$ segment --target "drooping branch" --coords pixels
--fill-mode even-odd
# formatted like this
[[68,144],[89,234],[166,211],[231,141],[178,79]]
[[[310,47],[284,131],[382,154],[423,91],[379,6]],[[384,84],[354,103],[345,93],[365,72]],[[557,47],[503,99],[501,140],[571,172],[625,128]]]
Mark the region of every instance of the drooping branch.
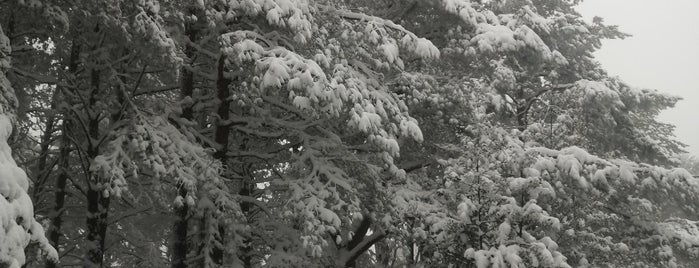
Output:
[[[550,92],[559,91],[564,91],[571,88],[576,84],[570,83],[568,84],[562,84],[545,87],[531,95],[524,98],[524,102],[518,103],[520,102],[515,101],[517,106],[516,108],[517,128],[521,131],[527,128],[528,124],[528,115],[530,110],[533,105],[537,100],[541,100],[539,97],[546,93]],[[523,93],[519,95],[524,95]]]
[[167,85],[165,86],[157,87],[138,90],[132,94],[134,97],[143,95],[147,95],[166,92],[174,90],[180,89],[180,85]]
[[427,167],[431,166],[436,163],[435,159],[420,159],[420,160],[410,163],[405,164],[399,167],[402,169],[407,173]]
[[[16,67],[12,67],[11,70],[14,73],[22,77],[23,77],[34,80],[38,82],[52,85],[56,85],[60,84],[58,80],[55,78],[51,76],[47,76],[34,73],[27,71],[21,69]],[[62,86],[67,87],[66,85],[62,85]]]
[[417,39],[417,36],[412,32],[406,29],[402,26],[397,24],[390,20],[387,20],[382,18],[361,13],[357,13],[350,11],[337,9],[333,7],[324,5],[318,5],[320,10],[327,12],[331,12],[344,19],[351,20],[356,20],[361,21],[372,22],[397,31],[401,32],[413,38]]

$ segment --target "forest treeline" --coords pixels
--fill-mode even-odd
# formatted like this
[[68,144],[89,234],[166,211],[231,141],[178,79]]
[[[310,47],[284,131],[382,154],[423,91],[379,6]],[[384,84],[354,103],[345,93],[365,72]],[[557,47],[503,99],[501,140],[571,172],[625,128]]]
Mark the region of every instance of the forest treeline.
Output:
[[7,0],[0,1],[0,195],[0,267],[502,267],[697,267],[699,254],[699,181],[684,166],[696,173],[698,159],[683,155],[684,145],[673,136],[674,126],[658,121],[657,115],[681,99],[654,90],[636,88],[606,73],[593,56],[603,40],[628,37],[599,18],[587,22],[575,9],[577,0]]

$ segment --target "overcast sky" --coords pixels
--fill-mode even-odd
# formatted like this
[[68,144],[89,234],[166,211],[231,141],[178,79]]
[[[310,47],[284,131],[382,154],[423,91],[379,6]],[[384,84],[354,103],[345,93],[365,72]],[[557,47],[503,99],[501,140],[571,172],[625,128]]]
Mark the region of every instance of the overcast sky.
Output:
[[662,1],[638,0],[584,0],[578,9],[589,21],[594,16],[602,16],[607,24],[619,25],[621,30],[634,36],[623,40],[605,41],[601,50],[594,54],[611,75],[617,75],[634,87],[651,88],[683,97],[676,107],[661,114],[661,120],[677,126],[675,133],[680,140],[690,146],[686,149],[694,155],[699,156],[699,0],[666,0]]

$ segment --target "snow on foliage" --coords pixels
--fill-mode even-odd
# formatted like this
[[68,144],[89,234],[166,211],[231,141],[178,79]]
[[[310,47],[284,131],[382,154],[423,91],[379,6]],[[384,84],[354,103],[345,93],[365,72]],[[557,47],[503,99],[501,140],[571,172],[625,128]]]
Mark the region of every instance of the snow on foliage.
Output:
[[[175,184],[180,184],[187,188],[188,193],[194,194],[198,185],[207,181],[216,181],[220,174],[220,165],[210,156],[210,150],[203,148],[168,122],[166,116],[158,116],[146,117],[138,114],[128,126],[123,129],[108,145],[106,150],[94,159],[90,167],[97,175],[96,181],[97,187],[110,195],[120,196],[122,192],[127,189],[129,179],[138,179],[140,171],[149,173],[156,178],[165,178],[174,180]],[[187,196],[185,200],[175,200],[175,203],[187,202],[190,206],[194,205],[195,196]]]
[[[108,212],[117,211],[130,187],[170,208],[190,209],[176,216],[189,226],[182,257],[209,266],[317,267],[330,264],[361,267],[382,266],[562,267],[676,265],[686,256],[696,257],[696,210],[699,199],[699,182],[686,171],[640,163],[663,163],[682,146],[670,138],[671,128],[654,120],[659,111],[674,104],[678,99],[652,91],[634,89],[605,74],[591,56],[601,39],[625,36],[598,20],[587,24],[573,8],[578,1],[471,1],[467,0],[403,1],[212,0],[180,1],[90,1],[86,9],[62,2],[72,19],[90,27],[99,18],[97,33],[73,31],[46,34],[57,42],[56,55],[68,55],[74,40],[107,40],[92,53],[79,46],[78,70],[91,70],[99,79],[84,82],[85,76],[67,73],[62,59],[56,61],[60,87],[79,97],[84,85],[100,86],[105,97],[115,88],[133,87],[136,93],[124,96],[128,107],[118,123],[97,115],[97,132],[113,126],[94,149],[100,154],[88,163],[95,187],[117,202]],[[0,137],[0,170],[9,165],[10,172],[2,172],[0,192],[22,210],[3,209],[24,220],[7,219],[2,223],[17,242],[1,244],[0,261],[21,261],[21,249],[32,239],[46,243],[31,215],[26,176],[14,166],[4,136]],[[103,112],[116,102],[100,101],[93,107],[59,104],[77,109],[79,116]],[[0,38],[0,68],[9,68],[9,38]],[[0,103],[15,102],[6,79],[0,79]],[[359,219],[373,219],[363,240],[353,231]],[[154,112],[150,105],[161,102],[179,106],[173,114]],[[117,56],[120,50],[141,52],[153,61]],[[337,264],[362,250],[373,254]],[[182,89],[183,96],[159,89],[155,85]],[[116,233],[136,227],[117,222]],[[162,248],[166,242],[160,238],[152,248]],[[367,245],[374,233],[383,236]],[[40,7],[42,1],[22,1]],[[114,248],[131,247],[130,241]],[[70,156],[70,166],[79,161]],[[21,55],[24,62],[35,58]]]
[[[2,234],[0,238],[0,262],[13,268],[20,268],[27,260],[23,249],[28,246],[30,242],[38,242],[42,250],[44,250],[51,261],[58,261],[58,255],[56,251],[49,243],[45,236],[43,227],[34,218],[34,208],[31,200],[27,192],[29,185],[29,180],[25,172],[16,165],[7,142],[12,131],[12,121],[6,114],[0,114],[0,195],[4,198],[0,198],[0,230]],[[4,103],[0,110],[5,110]]]
[[[265,95],[287,95],[294,105],[304,111],[325,116],[336,117],[346,113],[350,115],[348,125],[353,128],[369,135],[369,140],[387,151],[393,156],[398,156],[396,137],[401,136],[410,137],[418,141],[422,141],[422,135],[414,119],[406,116],[404,104],[389,93],[377,83],[370,70],[364,69],[366,66],[360,63],[328,58],[327,55],[322,57],[334,62],[334,66],[326,64],[319,65],[313,60],[279,46],[265,47],[247,38],[259,36],[253,33],[241,31],[223,35],[224,51],[228,53],[230,64],[242,65],[254,60],[256,73],[263,74],[252,78],[252,83],[257,84],[260,90],[258,94]],[[417,54],[428,57],[436,56],[435,50],[431,44],[426,44],[424,40],[416,39],[417,43],[413,45]],[[397,61],[397,46],[384,44],[391,54],[391,61]]]
[[693,248],[699,246],[699,227],[696,221],[686,220],[688,219],[671,218],[663,222],[658,223],[657,226],[659,233],[664,236],[677,241],[672,241],[678,243],[681,248],[687,250],[693,250],[697,253]]
[[[226,65],[233,69],[249,70],[249,75],[243,78],[250,91],[240,91],[241,104],[257,107],[272,103],[274,112],[264,111],[271,118],[266,124],[255,128],[267,131],[268,127],[286,129],[285,138],[299,142],[300,149],[291,155],[288,168],[280,171],[286,176],[271,182],[271,188],[284,187],[288,189],[289,201],[283,208],[282,218],[302,221],[300,240],[311,256],[320,257],[328,246],[325,236],[329,233],[337,233],[353,222],[353,218],[362,214],[362,204],[358,197],[364,194],[356,190],[359,185],[372,186],[379,170],[383,170],[396,177],[403,177],[405,173],[394,164],[394,158],[399,156],[399,140],[405,137],[420,142],[424,139],[416,120],[409,116],[404,101],[386,88],[384,73],[405,69],[404,60],[408,57],[417,57],[427,60],[439,58],[440,51],[430,41],[417,36],[399,25],[384,19],[333,7],[320,5],[307,18],[313,24],[318,18],[330,23],[314,26],[317,30],[303,41],[312,49],[293,49],[296,44],[262,31],[235,31],[221,35],[221,49],[226,57]],[[325,129],[336,122],[348,127],[349,132],[361,134],[366,140],[366,145],[378,149],[371,157],[359,156],[347,149],[348,143]],[[305,122],[294,122],[288,118],[275,118],[275,109],[290,111]],[[270,23],[277,24],[279,16],[274,10],[266,14]],[[366,178],[357,178],[357,172],[349,167],[364,169],[368,174]],[[308,124],[315,120],[328,120],[333,123]],[[359,19],[361,23],[347,23]]]
[[[509,254],[513,260],[518,260],[520,265],[566,267],[573,263],[605,263],[614,255],[645,250],[646,244],[634,240],[637,234],[625,234],[610,232],[609,228],[618,228],[630,224],[660,235],[668,242],[682,235],[685,241],[692,241],[691,228],[680,231],[668,223],[658,222],[656,217],[665,207],[697,202],[691,196],[697,196],[696,179],[681,169],[668,170],[645,164],[641,165],[619,159],[604,159],[591,154],[579,147],[569,147],[558,150],[541,147],[528,147],[520,141],[507,141],[508,133],[497,127],[483,125],[469,127],[472,138],[465,138],[461,157],[439,161],[445,167],[444,176],[450,183],[438,190],[456,203],[452,228],[462,221],[463,229],[453,229],[457,232],[470,230],[468,226],[490,225],[485,229],[477,228],[473,237],[485,237],[477,232],[486,232],[485,236],[490,245],[501,245],[481,248],[482,244],[463,241],[466,246],[464,256],[473,261],[477,267],[499,267],[505,255]],[[584,244],[594,249],[595,255],[577,256]],[[513,241],[519,241],[520,248],[516,251],[500,252]],[[686,242],[677,241],[678,251],[691,251]],[[674,259],[677,253],[662,253],[669,262]],[[563,232],[567,238],[555,241],[549,237],[556,237]],[[500,151],[509,151],[510,157],[503,157]],[[637,179],[649,175],[645,183]],[[577,217],[571,210],[581,210]],[[520,247],[525,242],[532,244],[526,247]],[[670,194],[679,190],[682,194]],[[657,191],[653,195],[647,191]]]
[[[481,53],[499,53],[522,52],[529,50],[534,51],[543,59],[559,65],[567,65],[568,61],[561,52],[551,49],[540,35],[550,34],[552,28],[555,24],[554,20],[545,17],[533,10],[532,6],[525,3],[509,4],[497,1],[476,3],[470,1],[456,0],[441,0],[444,10],[458,16],[469,26],[475,29],[474,34],[460,36],[457,38],[467,38],[462,42],[457,41],[458,47],[454,48],[468,56],[479,57]],[[490,10],[507,9],[513,8],[517,11],[513,13],[495,14]],[[455,33],[463,29],[458,27]]]
[[159,1],[155,0],[147,0],[136,6],[137,12],[133,19],[135,20],[131,26],[134,28],[133,32],[140,34],[149,42],[151,42],[164,51],[167,58],[177,62],[182,61],[181,57],[177,55],[177,50],[176,43],[167,31],[163,18],[160,13],[161,10]]
[[17,101],[14,95],[14,91],[5,75],[6,70],[10,68],[10,55],[11,49],[9,39],[0,28],[0,197],[0,250],[0,263],[7,267],[18,268],[26,263],[25,248],[32,242],[38,242],[41,249],[46,253],[49,261],[58,262],[58,253],[49,243],[44,234],[44,230],[41,224],[34,219],[34,208],[30,197],[27,192],[29,187],[29,180],[25,171],[18,167],[12,156],[11,149],[8,142],[13,131],[13,113],[17,105]]

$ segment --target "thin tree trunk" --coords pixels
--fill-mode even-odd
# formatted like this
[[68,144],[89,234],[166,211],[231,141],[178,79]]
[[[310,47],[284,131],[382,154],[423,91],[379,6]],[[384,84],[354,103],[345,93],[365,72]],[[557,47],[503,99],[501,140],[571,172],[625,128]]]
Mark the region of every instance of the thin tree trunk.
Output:
[[[86,267],[102,267],[104,258],[104,246],[106,238],[107,221],[109,206],[109,197],[104,195],[104,191],[103,187],[95,183],[97,175],[90,172],[88,174],[88,188],[87,192],[88,212],[86,222],[88,231],[87,234],[88,246]],[[91,139],[87,153],[88,159],[95,159],[99,154],[99,145],[92,142],[98,141],[100,136],[99,130],[100,116],[98,112],[94,110],[100,93],[100,71],[93,69],[90,74],[92,90],[89,99],[89,106],[87,110],[90,117],[88,123],[89,139]]]
[[[243,197],[253,197],[255,188],[256,186],[253,181],[251,172],[252,164],[249,163],[241,165],[239,173],[242,177],[240,180],[240,187],[238,194]],[[243,267],[248,268],[253,267],[253,258],[252,233],[243,237],[242,246],[239,251],[239,259],[243,262]],[[249,225],[253,219],[251,217],[253,204],[245,201],[240,203],[241,212],[244,216]],[[242,142],[240,148],[241,151],[247,151],[249,146],[246,137]]]
[[[217,93],[217,98],[219,105],[217,110],[218,120],[214,135],[215,142],[220,146],[213,156],[225,165],[227,157],[226,155],[228,151],[229,141],[230,124],[224,124],[230,117],[230,94],[229,87],[232,81],[229,78],[225,77],[225,56],[221,55],[217,64],[217,79],[216,83]],[[212,259],[216,264],[221,265],[223,264],[223,246],[225,246],[225,228],[221,225],[219,225],[218,230],[219,234],[218,238],[222,247],[214,247],[212,254]]]
[[[63,221],[62,217],[64,209],[66,193],[66,186],[68,177],[70,146],[70,142],[67,136],[67,130],[69,127],[65,118],[62,129],[63,134],[60,147],[59,162],[60,160],[59,166],[60,172],[56,181],[55,196],[55,205],[51,220],[52,224],[49,231],[49,240],[52,246],[58,251],[60,250],[60,242],[61,230]],[[49,268],[53,268],[57,267],[55,263],[51,262],[47,262],[46,267]]]
[[356,267],[358,258],[362,255],[374,245],[385,238],[386,234],[382,231],[374,231],[371,235],[367,236],[367,234],[372,223],[372,219],[367,216],[360,222],[360,224],[354,232],[352,239],[340,250],[341,254],[337,260],[342,267]]
[[[188,210],[188,206],[185,200],[180,207],[175,207],[175,213],[176,219],[174,225],[174,239],[172,251],[172,258],[171,267],[176,268],[183,268],[187,267],[186,261],[187,251],[187,230],[188,226],[187,221]],[[178,195],[183,198],[187,195],[187,191],[184,186],[180,184],[178,190]]]
[[103,195],[104,191],[91,187],[87,192],[88,208],[87,225],[88,229],[88,233],[87,237],[88,241],[87,267],[103,267],[104,255],[104,248],[108,224],[107,220],[110,200],[108,196]]
[[[252,249],[251,241],[250,237],[246,237],[242,239],[244,245],[241,249],[242,253],[241,259],[243,263],[245,268],[251,268],[253,260],[251,255]],[[244,196],[251,196],[253,188],[250,181],[243,179],[240,191],[239,190],[239,195]],[[249,202],[244,202],[240,204],[242,214],[247,217],[250,215],[251,205]],[[249,176],[249,173],[244,173],[246,177]]]
[[525,131],[528,126],[528,118],[529,106],[526,106],[526,101],[524,105],[519,105],[516,110],[517,128],[521,131]]
[[[67,134],[70,127],[69,118],[66,116],[63,117],[59,159],[59,168],[60,172],[56,181],[55,196],[55,205],[51,220],[52,224],[49,233],[49,240],[52,246],[58,251],[60,251],[60,238],[63,219],[62,218],[65,203],[66,191],[66,187],[68,176],[70,149],[70,141]],[[77,69],[78,58],[80,48],[73,40],[68,66],[69,73],[74,74]],[[46,267],[49,268],[54,268],[58,266],[52,262],[47,262]],[[62,94],[63,88],[58,88],[55,94]]]
[[[174,213],[176,217],[173,228],[173,242],[171,252],[172,252],[171,265],[172,268],[187,268],[187,261],[188,247],[187,241],[188,233],[188,220],[189,208],[187,202],[185,201],[179,206],[174,207]],[[194,88],[193,83],[194,74],[188,69],[182,66],[181,71],[181,99],[192,98]],[[194,42],[197,34],[192,22],[185,23],[185,33],[189,40]],[[186,200],[188,192],[185,185],[179,181],[177,184],[177,194],[182,200]],[[188,120],[192,120],[193,116],[193,110],[191,105],[187,105],[183,108],[181,118]],[[185,54],[188,59],[192,59],[195,49],[188,44],[185,49]]]

